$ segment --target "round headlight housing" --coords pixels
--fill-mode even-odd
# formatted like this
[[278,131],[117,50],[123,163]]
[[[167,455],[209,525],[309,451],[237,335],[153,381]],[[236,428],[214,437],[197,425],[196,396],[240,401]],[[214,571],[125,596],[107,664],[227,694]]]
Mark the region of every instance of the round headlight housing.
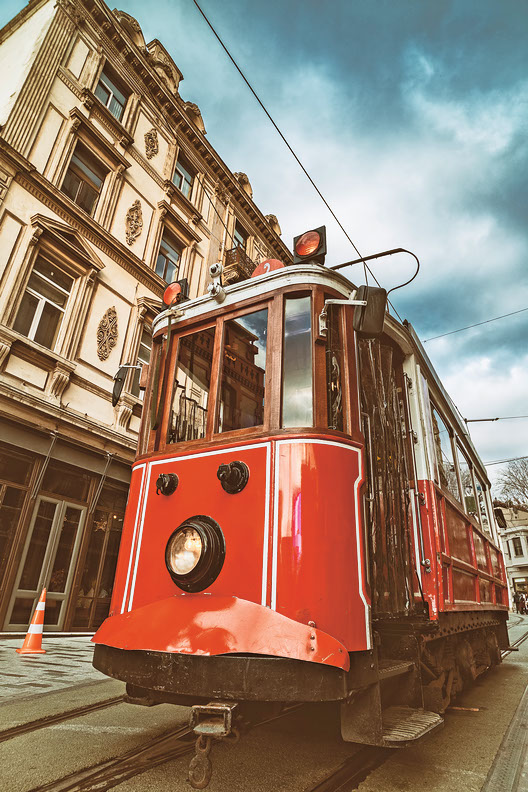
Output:
[[183,590],[189,592],[197,592],[202,591],[214,581],[222,568],[225,556],[225,540],[220,527],[212,518],[204,515],[198,515],[185,520],[172,534],[167,543],[165,555],[166,566],[174,582]]
[[203,549],[201,536],[195,528],[185,527],[185,528],[173,534],[167,546],[167,562],[169,567],[175,574],[182,575],[187,575],[194,569],[199,562]]

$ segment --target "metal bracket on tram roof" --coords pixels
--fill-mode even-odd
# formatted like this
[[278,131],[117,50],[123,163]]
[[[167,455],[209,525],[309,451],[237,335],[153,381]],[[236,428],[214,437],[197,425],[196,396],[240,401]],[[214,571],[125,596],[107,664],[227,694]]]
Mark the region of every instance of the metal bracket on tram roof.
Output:
[[221,303],[225,300],[226,294],[225,290],[221,283],[221,276],[223,271],[223,267],[221,263],[216,263],[210,266],[209,271],[212,280],[207,289],[209,295],[219,303]]
[[[330,299],[325,301],[324,306],[319,316],[319,336],[326,336],[327,332],[327,305],[367,306],[367,300],[343,299]],[[355,295],[358,292],[354,292]]]

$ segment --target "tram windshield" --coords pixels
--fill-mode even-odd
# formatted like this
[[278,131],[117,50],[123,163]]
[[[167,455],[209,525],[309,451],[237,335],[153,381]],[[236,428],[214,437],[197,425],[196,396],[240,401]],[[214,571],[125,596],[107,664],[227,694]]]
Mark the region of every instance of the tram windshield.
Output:
[[312,395],[312,349],[311,326],[311,299],[309,295],[300,297],[287,297],[285,301],[284,316],[283,388],[282,397],[282,427],[290,427],[311,426],[313,422]]
[[178,354],[168,429],[168,442],[173,443],[201,439],[205,437],[215,335],[215,328],[208,329],[183,336],[179,339]]
[[221,378],[219,404],[219,420],[218,431],[222,432],[263,425],[264,409],[268,311],[265,309],[227,321],[224,326],[224,343],[221,367]]
[[[236,431],[276,432],[282,429],[308,429],[316,426],[346,433],[345,411],[343,402],[345,338],[342,313],[332,305],[328,313],[328,332],[325,338],[317,336],[313,323],[314,299],[321,305],[333,296],[313,290],[278,294],[252,308],[242,307],[236,312],[210,320],[210,327],[188,328],[172,335],[171,352],[167,354],[168,335],[158,334],[154,352],[162,362],[157,376],[155,364],[152,389],[159,413],[164,415],[157,437],[151,436],[152,447],[160,449],[167,444],[207,440]],[[321,371],[322,377],[314,378],[314,371]],[[168,400],[165,410],[160,406]]]

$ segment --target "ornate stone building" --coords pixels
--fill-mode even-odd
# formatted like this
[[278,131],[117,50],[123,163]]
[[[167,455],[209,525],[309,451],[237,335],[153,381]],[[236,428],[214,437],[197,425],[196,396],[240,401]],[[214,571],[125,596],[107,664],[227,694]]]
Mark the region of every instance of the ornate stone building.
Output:
[[290,260],[274,215],[264,216],[254,204],[247,175],[231,173],[206,138],[200,109],[178,94],[182,75],[159,40],[146,44],[137,20],[96,0],[32,0],[0,33],[0,507],[0,630],[25,630],[39,590],[47,586],[46,630],[93,630],[107,614],[126,498],[129,469],[135,450],[142,404],[137,372],[131,370],[116,408],[111,407],[113,376],[121,364],[148,360],[151,324],[167,282],[186,280],[191,297],[205,292],[209,264],[220,260],[229,266],[230,279],[267,257]]
[[494,501],[494,507],[495,515],[499,526],[504,552],[505,561],[511,594],[521,593],[528,597],[528,509],[508,503]]

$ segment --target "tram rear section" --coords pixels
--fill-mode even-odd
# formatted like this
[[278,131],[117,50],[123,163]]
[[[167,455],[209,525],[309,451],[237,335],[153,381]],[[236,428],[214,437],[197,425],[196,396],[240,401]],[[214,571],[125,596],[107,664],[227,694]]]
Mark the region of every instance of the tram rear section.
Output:
[[127,683],[129,701],[146,704],[168,702],[190,705],[198,752],[190,783],[205,785],[210,774],[205,746],[211,737],[225,737],[255,707],[334,700],[339,706],[343,740],[394,747],[421,737],[442,724],[441,712],[466,683],[500,659],[500,647],[507,647],[505,574],[494,525],[485,470],[412,330],[386,316],[382,334],[357,334],[353,321],[355,289],[344,277],[317,264],[305,262],[221,289],[223,293],[171,307],[156,320],[140,452],[134,469],[110,616],[95,636],[95,667]]

